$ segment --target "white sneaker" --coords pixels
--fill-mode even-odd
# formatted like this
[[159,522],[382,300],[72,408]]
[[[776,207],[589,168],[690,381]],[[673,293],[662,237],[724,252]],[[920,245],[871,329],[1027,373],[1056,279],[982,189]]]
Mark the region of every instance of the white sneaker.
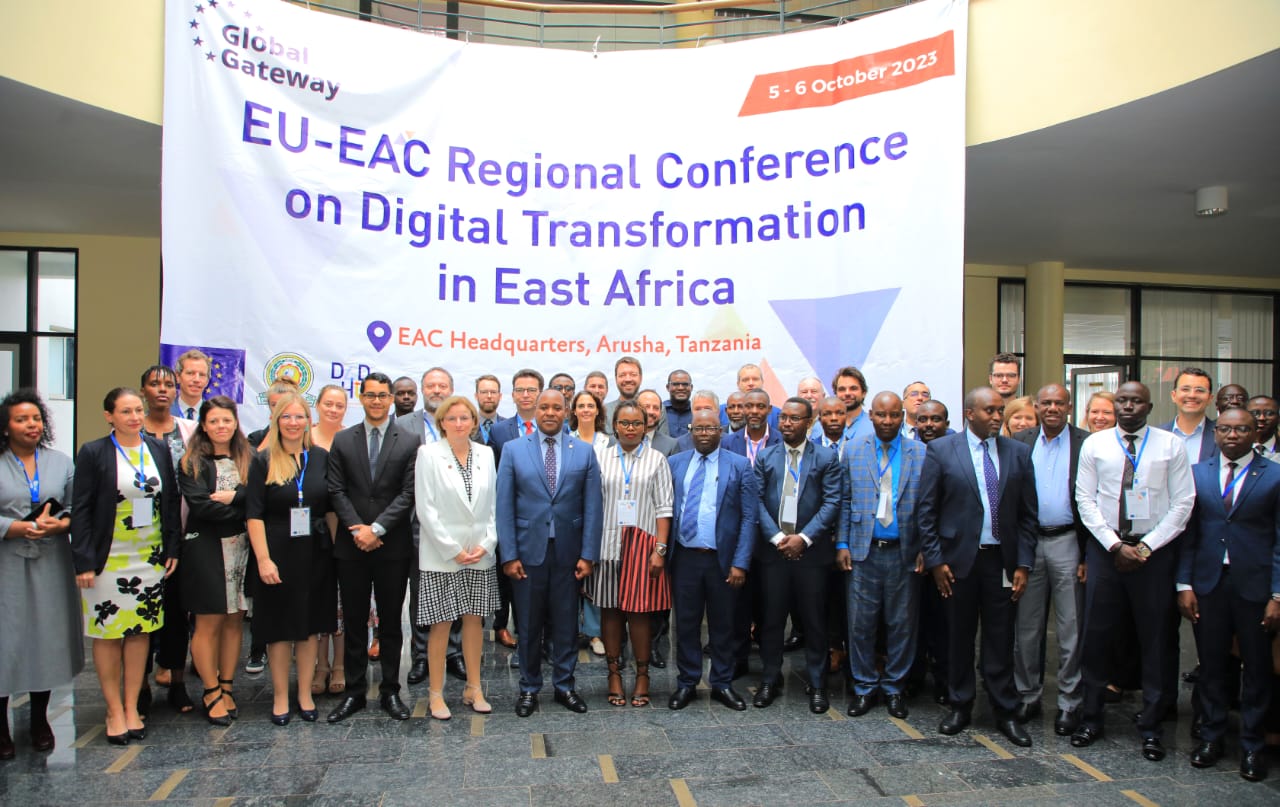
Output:
[[590,648],[593,654],[597,656],[604,656],[606,651],[602,641],[600,637],[593,637],[590,642]]

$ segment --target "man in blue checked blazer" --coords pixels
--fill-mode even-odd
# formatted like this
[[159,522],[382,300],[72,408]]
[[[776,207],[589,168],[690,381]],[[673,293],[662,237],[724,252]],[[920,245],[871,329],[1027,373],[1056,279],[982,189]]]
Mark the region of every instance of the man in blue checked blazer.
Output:
[[[916,505],[926,450],[925,444],[903,436],[901,429],[904,414],[902,400],[889,391],[879,393],[871,403],[870,419],[875,433],[846,445],[844,467],[845,505],[841,511],[836,556],[837,568],[849,571],[847,590],[850,665],[854,690],[847,714],[855,717],[867,714],[883,691],[890,715],[905,719],[904,683],[915,657],[919,601],[920,538],[916,528]],[[886,626],[886,656],[883,676],[877,672],[876,633],[882,617]]]
[[562,431],[566,408],[562,393],[549,389],[538,396],[535,412],[537,430],[506,443],[497,472],[496,522],[503,573],[511,579],[519,634],[520,692],[516,708],[517,715],[525,718],[537,709],[537,694],[542,687],[541,656],[544,629],[550,632],[555,700],[572,712],[587,712],[587,703],[574,691],[579,581],[588,576],[599,557],[603,514],[600,470],[591,447]]

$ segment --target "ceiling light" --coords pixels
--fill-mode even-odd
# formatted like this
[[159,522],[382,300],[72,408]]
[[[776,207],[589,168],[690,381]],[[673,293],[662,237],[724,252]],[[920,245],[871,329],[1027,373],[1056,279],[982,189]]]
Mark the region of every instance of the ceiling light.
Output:
[[1200,217],[1212,217],[1224,215],[1229,211],[1227,187],[1219,185],[1200,188],[1195,192],[1195,216]]

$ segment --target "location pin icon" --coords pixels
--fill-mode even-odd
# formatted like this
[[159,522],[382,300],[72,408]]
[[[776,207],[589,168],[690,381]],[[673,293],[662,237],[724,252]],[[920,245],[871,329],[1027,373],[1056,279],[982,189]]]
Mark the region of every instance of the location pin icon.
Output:
[[390,325],[382,321],[372,321],[367,328],[367,335],[372,345],[376,351],[381,352],[390,339],[391,333]]

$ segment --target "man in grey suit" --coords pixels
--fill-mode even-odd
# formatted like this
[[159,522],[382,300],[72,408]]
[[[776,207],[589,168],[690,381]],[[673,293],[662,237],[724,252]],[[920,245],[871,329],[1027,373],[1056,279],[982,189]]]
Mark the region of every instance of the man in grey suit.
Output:
[[[453,376],[442,367],[433,367],[424,373],[421,381],[423,409],[404,414],[395,421],[396,427],[414,441],[415,446],[437,442],[440,438],[434,422],[436,411],[441,403],[453,393]],[[418,566],[419,526],[415,510],[412,517],[414,564],[409,585],[411,645],[411,667],[406,680],[412,686],[427,679],[427,647],[429,627],[415,624],[415,616],[418,612]],[[461,648],[461,619],[454,621],[450,631],[446,665],[448,673],[458,679],[466,681],[466,671]]]

